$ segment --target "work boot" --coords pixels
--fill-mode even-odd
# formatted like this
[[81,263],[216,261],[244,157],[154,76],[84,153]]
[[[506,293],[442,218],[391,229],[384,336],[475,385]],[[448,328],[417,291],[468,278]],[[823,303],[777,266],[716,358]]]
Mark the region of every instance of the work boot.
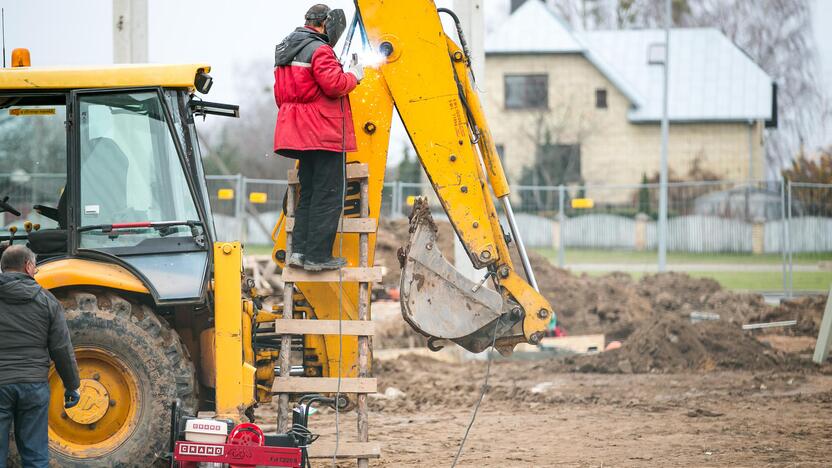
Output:
[[300,253],[293,253],[286,262],[287,266],[300,268],[304,268],[304,254]]
[[347,265],[346,259],[339,257],[330,257],[329,259],[321,261],[315,261],[305,260],[303,266],[304,270],[311,271],[336,270],[341,268]]

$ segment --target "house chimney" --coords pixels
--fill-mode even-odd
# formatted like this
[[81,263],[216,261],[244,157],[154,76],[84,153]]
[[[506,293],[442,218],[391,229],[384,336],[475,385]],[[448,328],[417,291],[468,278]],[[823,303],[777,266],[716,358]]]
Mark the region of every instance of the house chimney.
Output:
[[510,13],[514,13],[518,8],[524,4],[526,0],[511,0],[510,11]]

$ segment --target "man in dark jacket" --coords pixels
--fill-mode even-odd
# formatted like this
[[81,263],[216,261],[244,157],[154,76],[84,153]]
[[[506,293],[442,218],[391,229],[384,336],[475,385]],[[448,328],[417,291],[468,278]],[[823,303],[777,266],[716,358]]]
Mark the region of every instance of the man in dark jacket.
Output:
[[345,153],[356,151],[356,141],[348,95],[358,84],[363,77],[363,68],[354,62],[349,71],[345,73],[332,48],[346,25],[342,10],[331,10],[325,5],[318,4],[310,8],[306,14],[305,26],[294,31],[276,47],[274,95],[279,109],[274,140],[274,151],[281,155],[299,160],[300,195],[296,211],[292,242],[292,254],[287,261],[288,265],[315,271],[340,268],[346,264],[344,258],[333,258],[332,251],[343,203],[344,165]]
[[4,467],[8,454],[10,429],[13,421],[16,444],[24,467],[47,467],[49,462],[48,443],[48,410],[50,398],[48,379],[51,358],[65,387],[65,408],[70,408],[78,404],[80,380],[74,353],[62,306],[52,294],[37,284],[33,278],[37,271],[35,254],[23,245],[13,245],[4,250],[0,262],[0,352],[0,462]]

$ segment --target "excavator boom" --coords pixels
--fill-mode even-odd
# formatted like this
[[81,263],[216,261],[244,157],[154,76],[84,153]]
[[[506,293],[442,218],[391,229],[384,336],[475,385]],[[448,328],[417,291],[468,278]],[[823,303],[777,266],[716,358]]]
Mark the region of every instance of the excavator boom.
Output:
[[[370,217],[378,217],[393,107],[397,110],[440,203],[475,268],[483,270],[484,280],[477,284],[459,273],[443,258],[437,247],[437,234],[426,201],[418,201],[411,217],[411,237],[402,262],[402,310],[405,319],[435,346],[438,340],[450,340],[476,353],[494,344],[503,354],[511,351],[516,343],[538,341],[553,312],[549,303],[539,294],[511,212],[510,191],[478,97],[472,83],[467,52],[445,34],[434,0],[411,0],[404,2],[357,0],[357,32],[364,40],[355,42],[364,57],[377,57],[377,67],[366,68],[366,77],[350,97],[359,150],[348,155],[348,162],[363,162],[370,166]],[[314,291],[315,285],[297,285],[316,311],[334,299],[331,292]],[[357,242],[346,234],[343,253],[353,265],[358,258]],[[510,239],[518,248],[526,274],[523,278],[510,259]],[[512,236],[506,236],[495,205],[495,198],[502,204]],[[275,232],[275,254],[283,248],[280,221]],[[345,311],[347,317],[354,317],[351,310]],[[349,189],[345,207],[350,204]]]

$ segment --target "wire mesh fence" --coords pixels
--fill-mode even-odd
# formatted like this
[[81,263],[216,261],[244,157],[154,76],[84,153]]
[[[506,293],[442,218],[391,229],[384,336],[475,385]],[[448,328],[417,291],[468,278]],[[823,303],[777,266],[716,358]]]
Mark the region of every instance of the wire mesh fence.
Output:
[[[743,289],[791,291],[824,290],[832,280],[832,239],[831,186],[770,181],[699,181],[670,183],[668,190],[669,212],[667,234],[668,268],[696,275],[713,277]],[[620,270],[638,275],[657,271],[659,184],[626,185],[516,186],[512,194],[517,220],[527,246],[547,255],[560,266],[591,274]],[[219,236],[224,239],[241,238],[250,244],[271,244],[271,231],[281,210],[287,182],[210,176],[209,185]],[[437,217],[443,217],[430,184],[395,182],[385,183],[382,194],[381,218],[406,218],[415,197],[428,196],[433,202]],[[244,195],[229,199],[229,189]]]
[[[670,183],[668,190],[669,214],[667,232],[668,268],[727,281],[740,289],[777,290],[788,292],[826,290],[832,280],[832,184],[765,181],[702,181]],[[657,221],[659,184],[625,185],[516,186],[511,196],[520,230],[528,247],[548,256],[561,266],[580,272],[599,274],[610,271],[623,271],[638,275],[657,271],[658,225]],[[287,184],[286,180],[268,180],[231,176],[208,176],[206,182],[219,240],[240,239],[250,245],[272,245],[272,231],[282,210]],[[56,206],[66,181],[62,174],[37,174],[22,178],[20,174],[0,173],[0,196],[9,196],[9,202],[23,213],[20,217],[0,212],[0,235],[8,236],[9,226],[22,228],[24,220],[40,223],[44,229],[57,227],[54,222],[37,214],[32,205]],[[380,217],[391,219],[406,217],[415,197],[428,196],[434,203],[435,214],[441,219],[441,210],[429,184],[394,182],[384,184]]]

